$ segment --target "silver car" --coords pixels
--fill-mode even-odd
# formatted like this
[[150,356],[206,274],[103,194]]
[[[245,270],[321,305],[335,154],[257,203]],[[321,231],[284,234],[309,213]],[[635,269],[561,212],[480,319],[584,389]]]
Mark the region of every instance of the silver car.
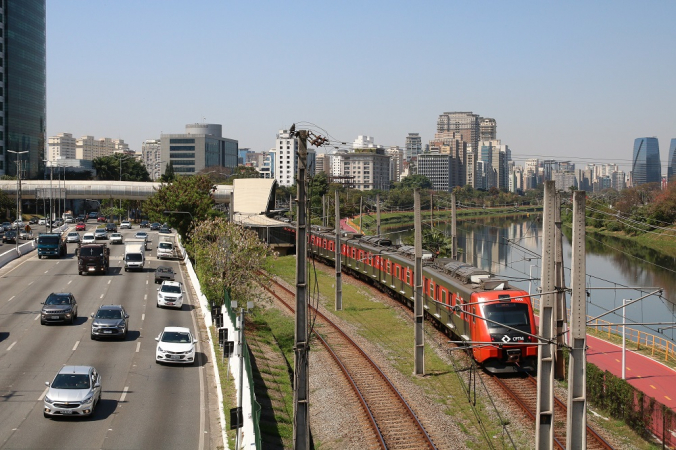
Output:
[[57,374],[52,382],[45,383],[49,388],[44,398],[44,417],[69,416],[88,416],[92,415],[96,406],[101,398],[101,377],[93,366],[64,366]]
[[66,237],[66,242],[69,243],[79,243],[80,241],[80,237],[79,233],[75,232],[69,232]]

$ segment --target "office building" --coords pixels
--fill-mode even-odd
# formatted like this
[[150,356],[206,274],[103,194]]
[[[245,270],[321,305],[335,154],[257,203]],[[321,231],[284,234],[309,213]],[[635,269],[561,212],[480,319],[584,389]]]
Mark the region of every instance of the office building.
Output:
[[[16,176],[17,172],[17,161],[21,160],[23,177],[35,179],[43,175],[45,166],[46,128],[46,0],[2,0],[0,6],[0,80],[0,175]],[[28,152],[23,155],[10,152]]]
[[619,171],[614,172],[610,174],[611,182],[611,187],[616,190],[620,191],[626,188],[626,179],[625,172],[617,170]]
[[386,155],[384,149],[378,148],[362,148],[349,153],[344,153],[339,156],[342,163],[341,176],[348,177],[353,177],[352,185],[357,189],[362,190],[389,190],[390,182],[390,157]]
[[480,135],[479,140],[484,141],[497,140],[497,127],[495,119],[491,118],[480,118]]
[[[275,179],[280,186],[293,186],[296,182],[298,142],[297,138],[291,135],[290,130],[279,130],[277,135],[275,148],[270,150],[273,154],[271,158],[271,170]],[[306,175],[311,177],[314,173],[316,164],[316,154],[314,149],[307,149],[306,171]]]
[[166,165],[168,163],[161,160],[161,140],[157,139],[143,141],[141,153],[141,159],[152,180],[154,181],[160,178],[162,170],[162,165]]
[[450,177],[457,172],[452,169],[455,161],[451,154],[430,153],[422,154],[417,157],[417,166],[418,174],[426,176],[432,184],[435,191],[441,191],[450,192],[454,187],[458,185],[458,181]]
[[445,112],[439,116],[437,123],[437,133],[454,132],[459,134],[463,140],[467,142],[472,149],[476,151],[480,136],[480,116],[471,112]]
[[422,153],[422,142],[419,133],[408,133],[405,143],[404,157],[408,162],[414,157]]
[[404,153],[400,147],[396,146],[388,148],[384,153],[390,157],[390,180],[393,181],[398,182],[400,181],[402,170],[403,172]]
[[69,133],[60,133],[55,136],[49,137],[48,142],[49,149],[47,159],[50,161],[55,161],[62,158],[71,159],[76,159],[76,139]]
[[110,156],[116,153],[128,153],[130,150],[128,145],[121,139],[103,138],[97,139],[92,136],[87,135],[76,139],[76,159],[93,160],[100,157]]
[[359,135],[355,140],[352,145],[353,149],[362,148],[375,148],[376,146],[374,142],[374,137],[370,136]]
[[632,162],[632,167],[631,180],[634,187],[647,183],[657,183],[661,182],[661,165],[658,140],[656,137],[644,137],[635,139]]
[[572,187],[577,190],[578,183],[574,171],[560,171],[558,170],[553,172],[552,177],[553,181],[555,182],[555,186],[557,190],[569,192],[569,189]]
[[[237,167],[238,157],[238,140],[222,137],[222,124],[206,124],[196,123],[185,125],[185,134],[161,134],[161,160],[170,163],[173,167],[174,173],[178,175],[191,175],[204,170],[206,168],[228,169],[233,170]],[[162,175],[165,171],[166,164],[162,163]]]
[[669,158],[667,164],[667,181],[669,182],[676,181],[671,179],[676,175],[676,139],[671,139],[669,150]]

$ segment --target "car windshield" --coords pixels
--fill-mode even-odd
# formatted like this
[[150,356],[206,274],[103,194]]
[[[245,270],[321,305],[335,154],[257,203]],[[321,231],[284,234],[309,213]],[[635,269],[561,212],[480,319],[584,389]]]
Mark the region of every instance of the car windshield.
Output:
[[172,244],[170,243],[165,243],[163,242],[159,244],[159,248],[164,249],[170,249],[172,248]]
[[90,389],[90,382],[88,374],[58,374],[55,378],[51,385],[51,388],[56,389]]
[[189,333],[185,332],[166,331],[162,335],[161,341],[171,343],[191,343],[192,341]]
[[51,294],[47,299],[45,302],[46,305],[68,305],[70,304],[70,300],[68,296],[63,295]]
[[170,267],[162,266],[161,266],[156,269],[157,272],[167,273],[172,272],[172,269]]
[[142,255],[137,253],[131,253],[133,254],[128,254],[125,256],[125,260],[128,261],[133,261],[135,262],[142,261]]
[[122,317],[122,312],[119,310],[102,309],[97,312],[95,318],[102,319],[121,319]]
[[91,234],[85,234],[83,237],[84,240],[90,239],[91,240],[95,237]]
[[85,247],[80,249],[80,256],[85,257],[97,256],[101,256],[103,253],[103,248],[101,247]]
[[138,233],[137,232],[136,237],[141,238],[148,236],[146,235],[148,234],[144,232],[142,233]]
[[39,236],[38,239],[38,244],[45,244],[54,245],[59,244],[60,237],[56,236]]
[[181,293],[181,291],[180,286],[172,285],[163,285],[161,289],[162,292],[167,293]]
[[74,232],[72,232],[67,235],[70,237],[79,236],[79,234]]
[[97,229],[95,232],[95,233],[99,234],[103,234],[101,233],[105,234],[106,232],[106,230],[104,229]]

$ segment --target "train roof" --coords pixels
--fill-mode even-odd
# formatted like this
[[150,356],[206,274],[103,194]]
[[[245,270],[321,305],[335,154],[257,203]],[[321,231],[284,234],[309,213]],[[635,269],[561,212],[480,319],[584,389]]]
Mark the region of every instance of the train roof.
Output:
[[[415,247],[408,245],[403,245],[398,248],[399,252],[411,257],[415,258]],[[429,260],[434,258],[434,254],[431,251],[423,249],[422,252],[422,260]]]

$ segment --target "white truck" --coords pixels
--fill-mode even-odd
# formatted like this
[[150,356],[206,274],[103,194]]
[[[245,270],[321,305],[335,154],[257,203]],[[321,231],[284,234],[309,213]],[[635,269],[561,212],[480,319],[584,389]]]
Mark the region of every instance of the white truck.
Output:
[[157,245],[157,259],[172,259],[176,257],[176,248],[174,239],[174,235],[160,235],[158,244]]
[[141,240],[142,241],[131,242],[128,240],[125,245],[124,262],[124,266],[125,272],[132,270],[143,270],[144,265],[145,261],[145,243]]

